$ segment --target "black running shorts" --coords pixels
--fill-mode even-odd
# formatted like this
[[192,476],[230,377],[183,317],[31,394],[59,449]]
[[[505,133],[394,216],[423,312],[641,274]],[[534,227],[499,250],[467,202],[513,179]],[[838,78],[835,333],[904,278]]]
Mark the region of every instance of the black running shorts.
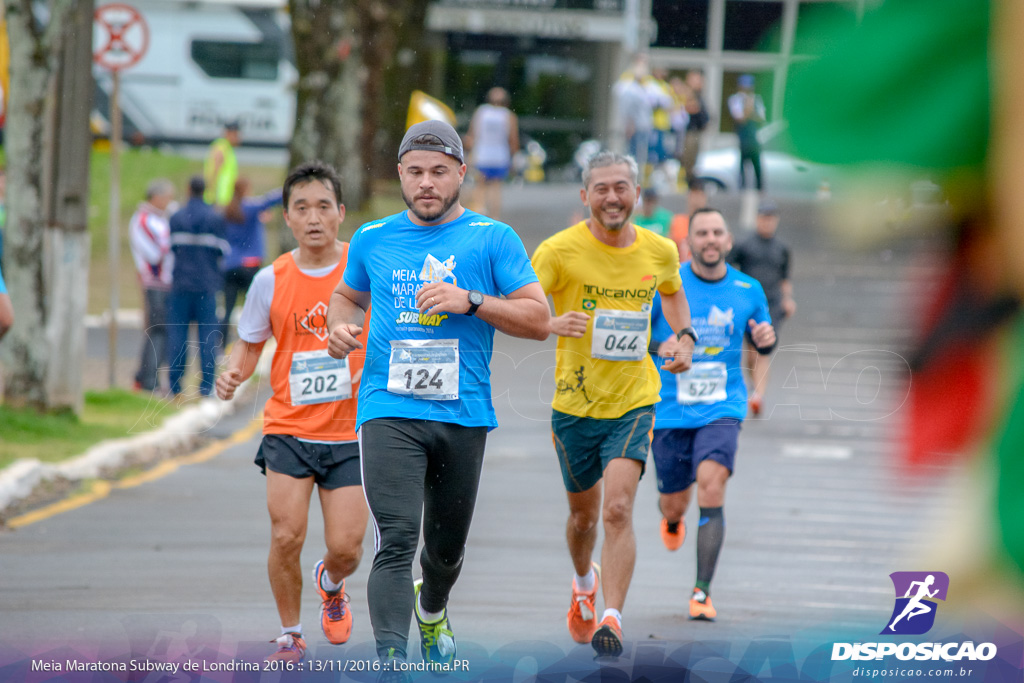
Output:
[[361,486],[361,474],[358,443],[326,444],[304,442],[292,436],[272,434],[264,435],[254,463],[266,474],[266,469],[296,478],[314,477],[316,484],[323,489],[334,489],[346,486]]

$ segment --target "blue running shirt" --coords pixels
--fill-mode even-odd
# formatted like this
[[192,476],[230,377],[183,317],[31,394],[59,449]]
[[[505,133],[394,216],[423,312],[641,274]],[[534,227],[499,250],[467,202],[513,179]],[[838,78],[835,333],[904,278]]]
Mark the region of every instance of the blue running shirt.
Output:
[[[458,219],[437,226],[422,226],[410,222],[405,211],[362,226],[352,238],[343,280],[350,288],[371,294],[371,311],[366,359],[360,385],[356,429],[367,420],[378,418],[411,418],[453,423],[468,427],[485,426],[492,429],[498,425],[491,401],[490,372],[494,328],[476,317],[459,314],[420,315],[416,305],[416,291],[431,281],[446,281],[466,290],[476,289],[490,296],[507,295],[538,280],[521,240],[511,227],[467,209]],[[452,380],[457,366],[457,388]]]
[[[690,309],[692,324],[699,338],[694,352],[692,369],[678,376],[661,369],[664,360],[655,356],[662,380],[661,399],[656,406],[655,429],[685,428],[690,429],[702,427],[719,418],[735,418],[743,421],[747,411],[747,390],[741,369],[743,340],[752,318],[755,322],[771,322],[766,298],[760,283],[728,265],[726,275],[721,280],[710,282],[697,277],[687,262],[682,265],[680,272]],[[652,339],[664,341],[673,334],[663,315],[660,296],[656,296],[652,307]],[[680,403],[681,395],[687,403]]]

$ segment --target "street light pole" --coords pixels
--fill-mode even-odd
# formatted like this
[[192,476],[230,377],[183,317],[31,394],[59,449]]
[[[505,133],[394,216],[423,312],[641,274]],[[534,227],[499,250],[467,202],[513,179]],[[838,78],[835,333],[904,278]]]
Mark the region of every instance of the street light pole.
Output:
[[121,252],[119,222],[120,206],[120,150],[122,134],[122,124],[119,103],[119,70],[115,69],[112,73],[113,82],[110,103],[111,125],[110,148],[110,188],[108,251],[110,274],[110,309],[108,354],[108,382],[111,389],[116,388],[117,345],[118,329],[117,314],[119,307],[119,286],[120,256]]

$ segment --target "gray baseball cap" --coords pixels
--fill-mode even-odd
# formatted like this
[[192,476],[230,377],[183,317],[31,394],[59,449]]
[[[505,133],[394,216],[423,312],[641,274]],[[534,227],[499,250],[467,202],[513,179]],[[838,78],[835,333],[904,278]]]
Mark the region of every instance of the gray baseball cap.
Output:
[[[404,136],[399,149],[398,156],[399,162],[405,153],[415,150],[436,151],[452,157],[462,163],[464,159],[462,142],[460,136],[452,126],[444,121],[430,120],[415,124],[408,129]],[[440,144],[413,144],[412,140],[423,135],[432,135],[440,139]]]

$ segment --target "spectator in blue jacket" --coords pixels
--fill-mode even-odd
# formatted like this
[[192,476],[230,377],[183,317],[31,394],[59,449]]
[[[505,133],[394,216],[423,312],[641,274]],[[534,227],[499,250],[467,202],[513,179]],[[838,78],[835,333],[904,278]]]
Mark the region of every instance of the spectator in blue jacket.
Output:
[[216,349],[219,344],[220,331],[216,313],[216,296],[222,285],[220,261],[230,248],[225,238],[224,217],[203,201],[205,182],[201,176],[194,176],[189,183],[189,199],[186,205],[170,217],[170,239],[174,260],[172,283],[168,314],[168,341],[171,363],[169,375],[171,392],[176,396],[182,392],[182,378],[188,360],[187,343],[189,326],[193,321],[197,323],[199,351],[202,375],[200,394],[208,397],[213,389],[215,378]]
[[226,238],[231,250],[224,259],[222,266],[224,270],[224,315],[221,322],[222,340],[225,346],[228,340],[229,324],[239,293],[246,294],[255,275],[262,266],[265,256],[265,223],[269,215],[267,210],[282,203],[282,190],[278,188],[259,197],[248,197],[251,185],[248,179],[241,178],[236,181],[232,200],[224,209]]

